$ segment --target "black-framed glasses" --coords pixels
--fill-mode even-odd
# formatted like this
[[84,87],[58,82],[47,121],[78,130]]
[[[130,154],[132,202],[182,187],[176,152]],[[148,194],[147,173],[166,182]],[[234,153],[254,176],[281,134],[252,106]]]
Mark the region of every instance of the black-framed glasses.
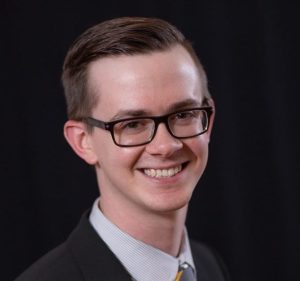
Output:
[[209,126],[210,117],[213,111],[213,107],[209,106],[201,107],[181,110],[160,116],[156,116],[134,117],[116,120],[110,122],[106,122],[90,117],[83,119],[90,126],[96,127],[110,131],[113,140],[116,145],[122,147],[131,147],[143,145],[150,143],[156,134],[159,123],[164,123],[169,133],[175,138],[182,139],[195,137],[204,133],[208,130]]

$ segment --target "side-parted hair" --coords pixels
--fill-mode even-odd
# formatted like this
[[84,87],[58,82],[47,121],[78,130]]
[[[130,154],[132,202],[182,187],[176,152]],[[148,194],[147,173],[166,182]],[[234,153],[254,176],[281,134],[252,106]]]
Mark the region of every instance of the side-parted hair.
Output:
[[86,30],[83,34],[78,37],[70,48],[66,56],[63,67],[62,79],[67,105],[68,118],[74,120],[81,120],[91,115],[92,109],[97,105],[98,97],[89,91],[87,83],[87,76],[89,64],[92,62],[102,58],[123,55],[131,55],[152,53],[158,51],[165,51],[177,45],[181,45],[186,49],[193,59],[198,70],[201,81],[204,99],[209,99],[210,95],[208,90],[206,74],[191,44],[177,28],[169,23],[163,20],[155,18],[127,17],[123,17],[105,21]]

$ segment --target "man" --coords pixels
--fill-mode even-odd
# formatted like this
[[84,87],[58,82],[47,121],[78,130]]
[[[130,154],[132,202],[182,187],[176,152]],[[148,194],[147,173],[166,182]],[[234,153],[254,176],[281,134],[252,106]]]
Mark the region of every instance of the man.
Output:
[[104,22],[89,29],[76,40],[66,56],[62,78],[67,102],[69,119],[64,126],[65,137],[77,155],[95,168],[100,194],[92,209],[85,214],[67,241],[37,262],[17,280],[22,281],[84,281],[108,280],[167,281],[181,280],[218,281],[228,280],[220,261],[214,253],[204,245],[190,241],[185,228],[185,221],[189,202],[195,187],[205,168],[208,155],[208,147],[214,116],[213,102],[208,91],[205,73],[191,45],[176,28],[163,20],[147,18],[120,18]]

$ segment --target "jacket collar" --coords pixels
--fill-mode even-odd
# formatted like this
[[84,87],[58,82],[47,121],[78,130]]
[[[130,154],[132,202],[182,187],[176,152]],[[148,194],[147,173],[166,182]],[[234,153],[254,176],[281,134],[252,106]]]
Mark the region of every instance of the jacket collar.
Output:
[[90,224],[88,218],[90,212],[85,212],[78,225],[71,234],[68,239],[66,244],[72,255],[76,264],[80,269],[86,281],[97,281],[101,280],[112,281],[132,281],[131,277],[123,266],[97,234]]

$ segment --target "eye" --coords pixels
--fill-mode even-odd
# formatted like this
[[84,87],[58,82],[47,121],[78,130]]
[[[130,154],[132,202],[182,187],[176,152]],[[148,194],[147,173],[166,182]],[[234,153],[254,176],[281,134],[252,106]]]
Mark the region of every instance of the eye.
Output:
[[128,129],[135,129],[141,127],[139,126],[143,126],[142,125],[140,121],[132,121],[128,122],[125,122],[122,127],[123,129],[127,128]]
[[194,117],[194,115],[192,111],[186,111],[184,112],[180,112],[175,115],[175,118],[178,119],[186,119]]
[[125,131],[137,131],[144,127],[144,124],[142,120],[132,120],[128,121],[124,121],[117,124],[117,128],[120,130]]
[[115,130],[119,133],[126,134],[138,134],[143,132],[151,128],[152,122],[153,124],[152,120],[148,119],[133,119],[135,120],[121,121],[121,122],[116,124],[115,126]]
[[184,126],[188,125],[195,124],[201,119],[201,112],[198,110],[188,110],[186,111],[178,112],[171,116],[170,117],[169,121],[175,125],[180,126]]

